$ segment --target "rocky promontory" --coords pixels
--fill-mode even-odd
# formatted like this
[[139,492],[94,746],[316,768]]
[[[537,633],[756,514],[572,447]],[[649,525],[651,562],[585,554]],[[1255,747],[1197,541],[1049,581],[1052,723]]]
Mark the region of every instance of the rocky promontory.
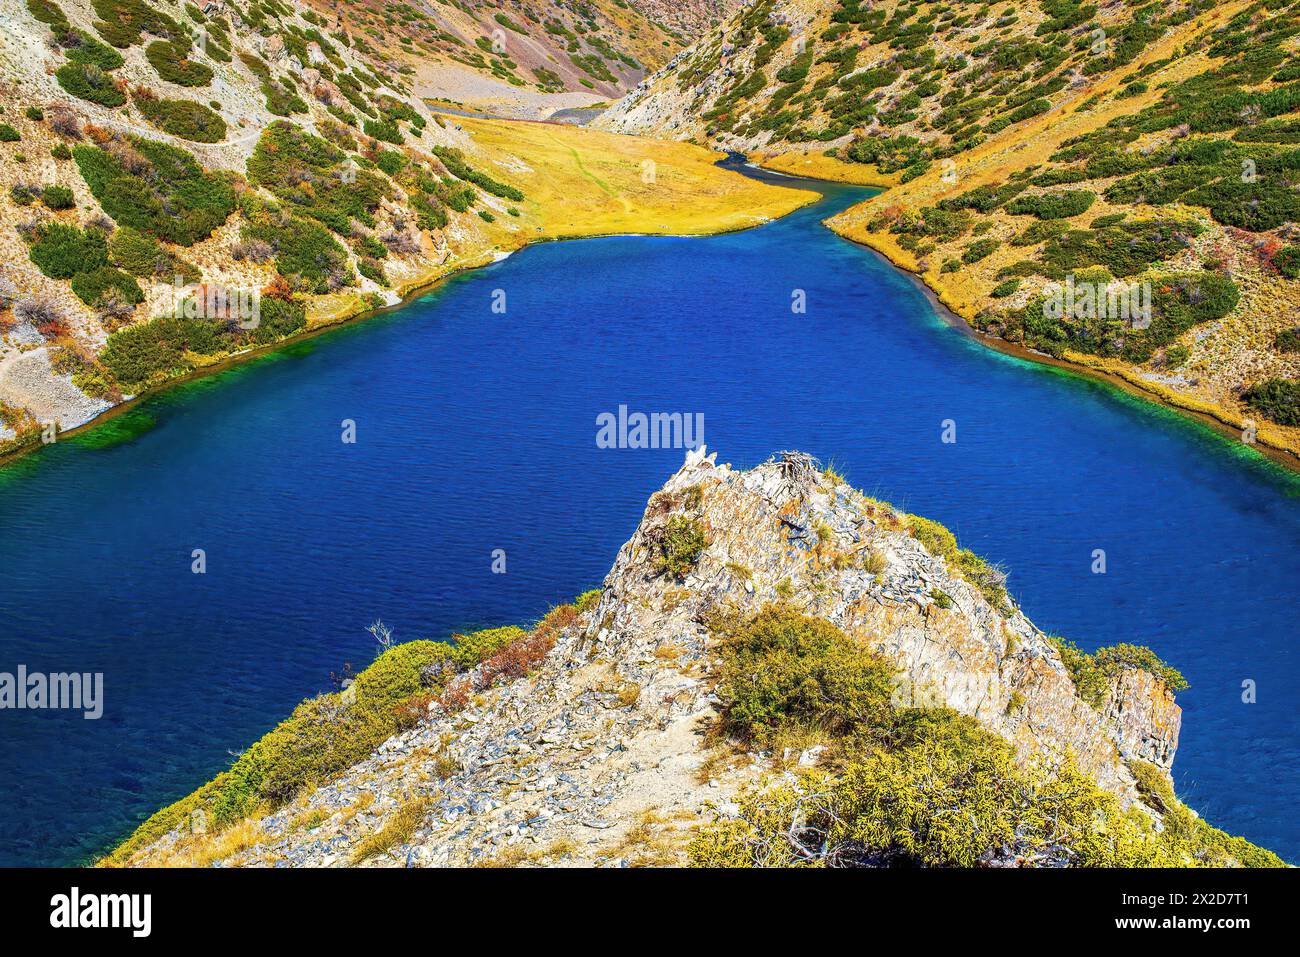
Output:
[[[865,496],[803,454],[785,452],[751,471],[736,470],[700,450],[655,494],[600,589],[554,610],[531,629],[502,629],[390,649],[343,691],[308,701],[211,784],[149,820],[105,862],[124,865],[333,866],[788,864],[1277,864],[1276,856],[1206,825],[1174,796],[1168,773],[1177,749],[1181,713],[1173,697],[1183,678],[1148,651],[1128,644],[1088,654],[1037,629],[1016,607],[1000,571],[959,546],[943,527]],[[342,755],[363,726],[377,743],[355,761]]]

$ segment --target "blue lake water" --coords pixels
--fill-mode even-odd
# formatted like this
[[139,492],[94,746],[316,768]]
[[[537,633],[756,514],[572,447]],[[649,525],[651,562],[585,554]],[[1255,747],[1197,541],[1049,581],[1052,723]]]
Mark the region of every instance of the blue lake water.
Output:
[[[942,322],[912,283],[865,250],[836,238],[818,222],[864,195],[861,190],[826,185],[821,203],[753,231],[712,238],[613,238],[540,246],[450,282],[405,307],[157,397],[111,425],[130,440],[106,443],[104,429],[65,441],[0,471],[0,670],[104,672],[105,717],[94,722],[66,712],[0,711],[0,865],[80,862],[125,835],[143,816],[201,784],[306,696],[329,687],[329,672],[371,660],[367,623],[382,617],[401,641],[533,618],[601,580],[638,520],[647,498],[681,463],[681,451],[598,450],[595,417],[618,409],[704,413],[706,442],[736,466],[753,466],[777,449],[802,448],[834,463],[861,489],[949,525],[963,543],[1009,569],[1011,589],[1037,624],[1090,648],[1122,640],[1149,644],[1190,678],[1175,776],[1183,797],[1212,822],[1300,861],[1300,823],[1292,812],[1300,763],[1295,642],[1300,562],[1300,482],[1235,443],[1103,385],[994,353]],[[942,420],[956,420],[958,443],[940,443]],[[1108,574],[1090,573],[1095,548],[1106,549]],[[207,574],[190,573],[194,548],[206,550]],[[356,445],[340,441],[342,419],[357,422]],[[492,551],[507,551],[507,575],[492,574]],[[1242,703],[1242,681],[1257,682],[1258,703]],[[795,289],[807,293],[807,314],[791,314]],[[495,290],[506,292],[507,314],[491,311]]]

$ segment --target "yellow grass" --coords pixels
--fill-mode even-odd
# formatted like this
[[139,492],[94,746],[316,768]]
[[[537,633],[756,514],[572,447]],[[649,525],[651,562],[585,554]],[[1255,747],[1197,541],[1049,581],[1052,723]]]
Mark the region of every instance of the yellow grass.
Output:
[[382,828],[364,838],[354,847],[351,857],[351,864],[359,864],[367,859],[386,852],[395,847],[407,843],[423,820],[432,803],[428,797],[421,797],[406,801],[386,820]]
[[880,173],[874,166],[850,162],[816,153],[791,152],[769,154],[761,152],[754,154],[750,159],[763,168],[792,175],[865,186],[888,187],[896,185],[901,177],[901,172],[890,174]]
[[714,165],[723,155],[690,144],[626,136],[570,126],[498,120],[458,118],[484,154],[467,156],[491,176],[522,189],[527,199],[517,204],[522,215],[517,219],[499,216],[494,236],[506,248],[515,248],[529,241],[629,233],[688,235],[710,234],[749,227],[784,215],[817,199],[815,193],[760,183]]

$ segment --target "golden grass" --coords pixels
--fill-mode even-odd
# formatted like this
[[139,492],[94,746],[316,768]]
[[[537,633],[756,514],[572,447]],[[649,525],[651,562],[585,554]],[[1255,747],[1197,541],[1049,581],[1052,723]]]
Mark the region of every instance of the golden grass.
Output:
[[792,152],[770,154],[759,151],[751,156],[752,161],[766,169],[791,175],[864,186],[891,187],[899,183],[902,171],[886,175],[880,172],[873,166],[850,162],[818,153]]
[[817,199],[816,193],[764,184],[716,166],[721,154],[686,143],[620,135],[571,126],[457,117],[483,153],[468,156],[492,176],[522,189],[527,199],[517,204],[521,217],[498,217],[493,236],[509,247],[537,240],[628,233],[698,235],[746,228],[786,214]]
[[164,853],[147,860],[146,867],[209,867],[255,845],[263,835],[260,822],[252,819],[245,819],[216,834],[203,834],[184,839]]
[[359,841],[352,850],[351,863],[355,865],[408,842],[418,827],[423,821],[432,802],[429,797],[418,797],[406,801],[386,820],[382,828]]

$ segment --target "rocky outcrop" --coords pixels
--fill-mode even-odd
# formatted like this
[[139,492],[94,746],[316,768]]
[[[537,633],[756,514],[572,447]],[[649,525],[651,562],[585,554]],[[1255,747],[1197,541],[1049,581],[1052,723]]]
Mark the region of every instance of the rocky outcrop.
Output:
[[[275,813],[232,829],[217,858],[231,865],[458,865],[487,863],[660,864],[681,862],[686,842],[702,820],[734,812],[736,795],[776,770],[816,764],[818,754],[721,753],[705,744],[720,702],[713,692],[716,639],[708,624],[719,614],[752,614],[771,602],[788,602],[829,621],[898,666],[897,705],[945,705],[975,718],[1013,743],[1026,759],[1052,764],[1068,757],[1128,806],[1141,801],[1127,761],[1137,758],[1167,770],[1176,750],[1180,711],[1160,679],[1136,669],[1119,674],[1099,709],[1081,700],[1053,644],[1010,604],[995,603],[911,535],[904,517],[818,469],[805,457],[790,453],[750,471],[736,471],[699,451],[650,500],[639,527],[620,551],[599,595],[555,626],[555,645],[532,675],[492,689],[471,672],[464,687],[478,693],[454,713],[436,701],[418,725],[387,740],[372,757]],[[708,540],[683,577],[664,573],[659,558],[668,526],[685,521],[700,523]],[[187,863],[212,859],[188,834],[173,833],[133,857],[131,863]]]
[[[1100,712],[1081,699],[1053,644],[1019,610],[1002,611],[909,533],[894,510],[814,471],[794,476],[786,459],[744,473],[695,457],[653,499],[640,528],[620,553],[596,611],[609,633],[699,630],[702,610],[725,603],[749,613],[786,595],[810,616],[826,619],[870,648],[884,653],[899,665],[899,703],[946,706],[974,717],[1015,744],[1023,752],[1058,762],[1070,756],[1102,785],[1128,799],[1137,797],[1125,757],[1139,757],[1167,769],[1175,756],[1180,711],[1159,679],[1142,672],[1128,672],[1117,681],[1110,704]],[[711,542],[682,586],[674,587],[652,572],[653,541],[671,511],[663,505],[688,495],[699,496],[698,518],[710,529]]]

